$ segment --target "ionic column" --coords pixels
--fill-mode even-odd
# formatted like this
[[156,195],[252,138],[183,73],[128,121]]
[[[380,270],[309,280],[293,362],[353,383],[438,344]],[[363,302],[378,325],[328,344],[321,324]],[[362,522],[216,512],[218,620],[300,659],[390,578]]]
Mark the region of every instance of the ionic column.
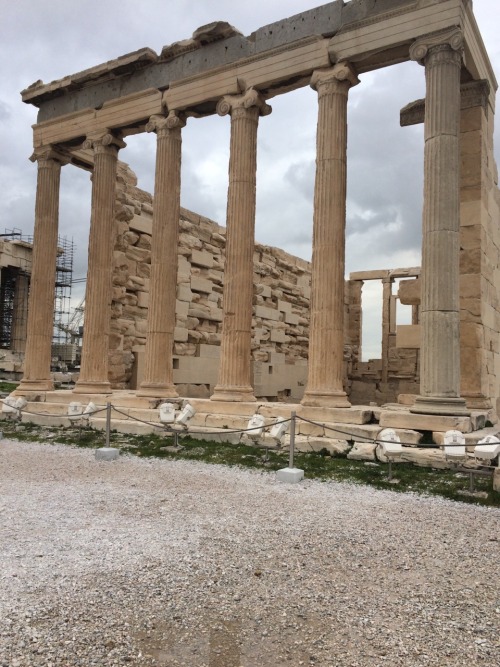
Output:
[[181,130],[185,125],[185,119],[173,111],[166,117],[154,115],[146,126],[146,131],[157,133],[157,146],[155,184],[153,210],[150,294],[148,314],[148,329],[145,354],[145,368],[144,377],[137,395],[169,398],[178,396],[173,381],[173,354],[174,332],[176,320],[176,300],[180,203],[181,163]]
[[53,330],[58,228],[60,177],[61,165],[66,163],[67,159],[50,147],[37,149],[30,159],[38,163],[37,185],[30,289],[29,296],[27,331],[23,378],[16,391],[21,393],[31,391],[46,391],[54,389],[50,373]]
[[343,387],[344,313],[346,187],[347,113],[348,94],[350,87],[359,83],[355,73],[348,63],[340,63],[331,68],[314,72],[310,84],[318,93],[317,151],[314,208],[311,298],[311,315],[309,337],[308,381],[302,404],[307,406],[350,407]]
[[425,66],[426,82],[423,223],[421,290],[421,328],[422,332],[421,353],[420,394],[410,411],[427,414],[454,415],[466,414],[465,400],[460,397],[459,264],[459,198],[460,176],[459,146],[460,102],[460,78],[463,44],[463,35],[459,29],[454,29],[430,38],[423,38],[414,43],[410,50],[410,57]]
[[253,266],[256,189],[257,141],[258,117],[271,113],[271,109],[256,90],[251,89],[241,95],[224,97],[218,102],[217,111],[220,116],[231,114],[231,129],[227,218],[226,256],[224,273],[223,322],[220,364],[218,382],[211,399],[231,401],[254,401],[251,355],[251,334],[253,291]]
[[84,330],[81,367],[79,379],[74,388],[75,393],[110,393],[111,389],[108,379],[108,357],[111,299],[111,286],[115,232],[114,209],[118,150],[126,144],[111,134],[107,133],[94,138],[88,138],[84,144],[85,149],[94,148],[94,166],[92,178],[92,200],[88,255],[88,262],[85,305]]

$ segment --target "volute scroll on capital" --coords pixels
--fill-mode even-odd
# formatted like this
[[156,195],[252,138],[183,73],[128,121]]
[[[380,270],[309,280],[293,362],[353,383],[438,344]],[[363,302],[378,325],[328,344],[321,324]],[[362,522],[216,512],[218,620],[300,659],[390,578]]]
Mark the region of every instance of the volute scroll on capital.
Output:
[[426,57],[431,53],[440,50],[446,51],[451,54],[455,53],[463,58],[464,44],[464,36],[462,31],[459,27],[427,35],[416,40],[411,46],[409,52],[410,59],[415,61],[424,66]]
[[239,110],[244,111],[256,107],[260,116],[265,116],[270,114],[272,110],[271,106],[267,104],[264,98],[260,92],[253,88],[248,88],[243,94],[237,95],[227,95],[221,98],[217,104],[216,110],[218,115],[223,116],[227,115]]
[[53,161],[60,163],[62,165],[68,164],[70,162],[70,158],[56,146],[49,145],[45,146],[41,146],[37,147],[29,158],[31,162],[38,162],[39,166],[43,163],[47,163]]
[[83,143],[82,148],[87,150],[92,148],[95,152],[109,149],[116,149],[117,151],[122,148],[126,147],[126,144],[121,137],[114,135],[110,130],[106,129],[99,133],[88,135]]
[[181,129],[186,126],[187,117],[186,113],[172,110],[166,115],[155,114],[151,116],[145,127],[146,132],[163,132],[177,129]]
[[324,84],[335,83],[348,83],[350,88],[360,83],[354,68],[348,61],[342,61],[328,68],[315,70],[311,76],[310,85],[314,90],[318,90],[318,87]]

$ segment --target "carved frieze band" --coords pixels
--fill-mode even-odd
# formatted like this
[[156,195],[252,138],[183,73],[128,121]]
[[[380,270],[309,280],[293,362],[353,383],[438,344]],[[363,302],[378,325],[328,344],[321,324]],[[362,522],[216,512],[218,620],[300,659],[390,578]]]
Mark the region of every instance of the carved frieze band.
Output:
[[184,128],[186,124],[186,114],[171,109],[167,116],[159,115],[154,115],[150,117],[149,121],[146,125],[145,128],[147,132],[165,133],[171,130],[180,129]]
[[336,64],[332,67],[324,69],[315,70],[312,75],[310,83],[311,87],[319,92],[320,92],[319,88],[326,84],[343,84],[347,83],[349,87],[356,86],[359,82],[356,72],[350,63],[344,61]]
[[218,115],[223,116],[229,114],[233,115],[234,113],[243,112],[254,107],[258,109],[260,116],[265,116],[270,114],[272,110],[271,106],[267,104],[261,93],[253,88],[250,88],[240,95],[227,95],[221,98],[218,103],[216,109]]
[[463,55],[464,41],[463,31],[459,28],[453,28],[445,31],[441,31],[418,39],[412,44],[409,51],[410,59],[415,61],[424,66],[428,54],[441,52],[441,60],[453,58],[453,62],[460,62]]

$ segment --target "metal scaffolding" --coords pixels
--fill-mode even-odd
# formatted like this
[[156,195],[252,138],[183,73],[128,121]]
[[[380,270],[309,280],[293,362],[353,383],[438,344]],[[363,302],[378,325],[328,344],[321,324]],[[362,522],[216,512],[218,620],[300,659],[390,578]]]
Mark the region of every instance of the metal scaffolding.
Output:
[[[29,284],[31,272],[31,258],[26,257],[19,266],[5,266],[1,267],[0,308],[0,348],[7,349],[18,352],[24,352],[26,335],[26,325]],[[60,354],[64,346],[74,342],[68,330],[70,316],[74,247],[73,240],[69,240],[65,237],[59,237],[56,270],[56,278],[54,300],[54,314],[53,343],[55,356],[65,356]],[[15,242],[21,245],[32,246],[33,238],[14,228],[5,230],[0,236],[0,240]]]
[[73,241],[66,238],[58,237],[58,252],[56,268],[55,298],[54,309],[54,328],[53,345],[64,344],[73,342],[67,330],[70,316],[71,304],[71,294],[73,267],[74,246]]

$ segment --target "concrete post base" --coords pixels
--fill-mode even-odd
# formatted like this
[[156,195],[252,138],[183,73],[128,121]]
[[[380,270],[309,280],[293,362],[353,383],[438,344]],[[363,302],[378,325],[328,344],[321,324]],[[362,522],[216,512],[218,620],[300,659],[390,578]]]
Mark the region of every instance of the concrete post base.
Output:
[[115,448],[107,447],[96,449],[95,454],[95,460],[109,461],[116,460],[119,456],[119,450]]
[[277,471],[276,476],[277,480],[287,483],[297,483],[301,481],[304,477],[304,471],[300,469],[287,467]]

